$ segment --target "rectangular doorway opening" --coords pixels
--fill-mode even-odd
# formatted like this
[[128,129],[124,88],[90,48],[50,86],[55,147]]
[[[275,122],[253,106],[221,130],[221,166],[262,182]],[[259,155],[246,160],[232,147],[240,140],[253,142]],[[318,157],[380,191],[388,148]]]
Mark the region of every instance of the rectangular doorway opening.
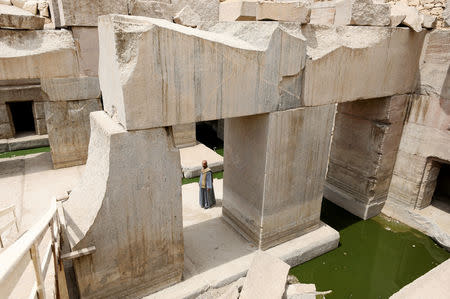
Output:
[[11,114],[14,127],[15,131],[15,138],[22,137],[30,135],[36,135],[35,125],[32,106],[33,101],[25,101],[23,102],[12,102],[6,103],[9,107]]
[[438,176],[437,175],[436,186],[433,195],[431,203],[434,206],[450,214],[450,164],[440,163],[441,165]]

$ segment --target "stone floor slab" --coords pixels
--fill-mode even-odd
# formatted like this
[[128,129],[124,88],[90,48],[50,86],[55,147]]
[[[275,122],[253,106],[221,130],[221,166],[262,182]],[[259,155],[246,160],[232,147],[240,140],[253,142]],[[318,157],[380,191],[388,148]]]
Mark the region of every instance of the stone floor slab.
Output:
[[223,170],[223,157],[218,154],[213,150],[200,143],[193,146],[180,149],[180,152],[182,171],[185,178],[191,178],[196,177],[200,175],[202,160],[207,160],[209,168],[214,172],[219,172]]

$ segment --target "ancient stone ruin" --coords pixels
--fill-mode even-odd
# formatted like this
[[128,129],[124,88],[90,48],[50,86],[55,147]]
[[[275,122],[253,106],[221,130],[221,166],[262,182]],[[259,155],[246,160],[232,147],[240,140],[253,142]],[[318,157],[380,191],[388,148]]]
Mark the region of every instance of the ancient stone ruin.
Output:
[[[270,250],[323,228],[320,215],[323,196],[362,219],[385,213],[425,232],[450,249],[450,234],[438,225],[423,227],[414,220],[434,200],[448,201],[450,150],[450,34],[448,14],[442,0],[389,2],[366,0],[319,1],[193,0],[152,1],[140,0],[78,0],[24,1],[8,0],[0,3],[0,139],[14,138],[17,125],[13,116],[22,113],[14,106],[26,102],[37,134],[48,134],[53,164],[56,169],[87,163],[81,181],[62,205],[64,254],[83,252],[95,247],[94,253],[76,255],[72,265],[80,298],[140,297],[154,293],[155,298],[175,296],[157,292],[186,279],[181,181],[180,147],[195,144],[195,122],[224,120],[224,164],[222,217],[235,232],[250,242],[255,249]],[[333,239],[322,238],[323,249],[312,254],[308,259],[337,247],[339,235],[334,231]],[[291,267],[303,262],[294,256],[287,261]]]

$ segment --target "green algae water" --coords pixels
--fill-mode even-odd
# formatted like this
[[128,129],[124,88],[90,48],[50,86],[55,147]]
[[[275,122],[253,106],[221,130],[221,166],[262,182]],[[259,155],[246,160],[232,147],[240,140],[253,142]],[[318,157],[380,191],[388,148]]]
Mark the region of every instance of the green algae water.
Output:
[[338,248],[317,258],[291,269],[290,274],[297,276],[302,283],[315,283],[318,291],[333,290],[326,298],[388,298],[404,286],[438,265],[450,257],[450,253],[436,244],[430,238],[418,231],[403,224],[380,215],[368,220],[364,221],[324,199],[322,207],[321,220],[340,232],[340,243]]

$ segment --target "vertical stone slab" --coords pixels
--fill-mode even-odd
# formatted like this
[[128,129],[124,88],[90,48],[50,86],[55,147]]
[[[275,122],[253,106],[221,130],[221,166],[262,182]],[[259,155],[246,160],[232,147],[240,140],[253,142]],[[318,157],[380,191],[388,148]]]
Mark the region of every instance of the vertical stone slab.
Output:
[[78,60],[80,65],[80,75],[98,77],[98,71],[99,49],[98,31],[97,27],[72,27],[72,31],[77,51]]
[[84,164],[87,158],[90,131],[89,122],[89,113],[96,111],[101,110],[101,104],[99,99],[91,99],[89,100],[61,101],[57,102],[45,102],[45,114],[51,152],[54,168],[60,168]]
[[33,113],[35,126],[36,134],[41,135],[47,134],[47,127],[45,117],[45,106],[44,102],[37,101],[33,101]]
[[172,127],[173,134],[174,138],[175,146],[179,148],[185,147],[192,146],[196,144],[196,123],[188,123],[190,124],[186,124],[176,125]]
[[12,123],[12,119],[7,106],[5,105],[7,104],[0,104],[0,139],[3,139],[10,138],[14,137],[14,127]]
[[74,266],[80,292],[81,298],[103,298],[138,297],[156,291],[181,280],[184,250],[182,231],[181,172],[179,151],[174,146],[170,129],[160,128],[127,132],[103,111],[91,113],[91,136],[88,159],[84,175],[79,186],[73,190],[68,201],[64,202],[64,211],[67,222],[67,234],[72,250],[77,250],[91,246],[96,246],[96,253],[74,260]]
[[345,103],[339,104],[330,156],[330,164],[328,170],[326,186],[324,192],[325,197],[354,214],[364,219],[377,215],[381,210],[386,200],[403,128],[408,99],[408,95],[390,97]]
[[315,229],[320,224],[320,211],[330,146],[332,128],[334,122],[335,104],[316,107],[295,109],[248,117],[227,119],[225,129],[225,158],[223,214],[226,219],[247,238],[251,240],[261,249],[266,249],[284,242]]

